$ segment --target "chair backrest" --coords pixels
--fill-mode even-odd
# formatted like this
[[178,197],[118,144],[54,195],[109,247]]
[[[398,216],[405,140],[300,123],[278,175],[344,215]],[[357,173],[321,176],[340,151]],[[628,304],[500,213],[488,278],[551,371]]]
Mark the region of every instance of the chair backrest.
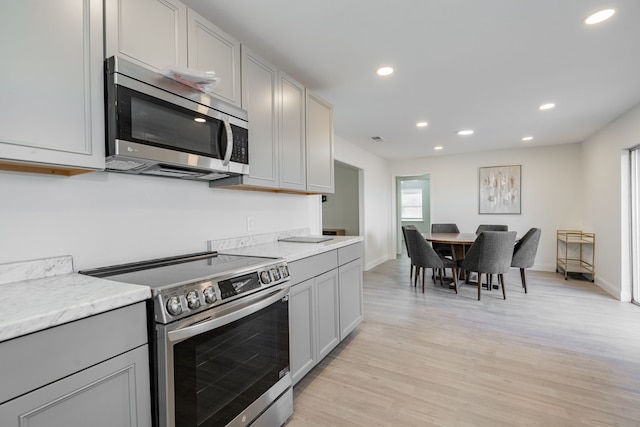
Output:
[[478,234],[485,231],[508,231],[508,226],[506,225],[486,224],[483,224],[479,225],[475,233],[476,234]]
[[426,240],[417,229],[413,228],[414,229],[407,229],[406,234],[408,242],[411,260],[412,264],[419,267],[430,268],[444,268],[444,264],[433,248],[428,244]]
[[401,226],[402,230],[404,239],[405,247],[407,251],[407,255],[411,258],[409,245],[407,239],[407,235],[406,230],[409,229],[415,229],[417,228],[413,225],[411,225]]
[[431,224],[431,233],[458,233],[460,232],[456,224],[454,223],[433,223],[435,224]]
[[500,231],[485,231],[479,235],[469,249],[462,262],[462,266],[465,270],[482,273],[497,274],[506,274],[510,269],[513,253],[516,235],[515,231],[508,232]]
[[516,244],[514,249],[513,258],[511,264],[512,267],[525,268],[529,268],[533,266],[535,259],[541,234],[541,229],[537,228],[531,228]]

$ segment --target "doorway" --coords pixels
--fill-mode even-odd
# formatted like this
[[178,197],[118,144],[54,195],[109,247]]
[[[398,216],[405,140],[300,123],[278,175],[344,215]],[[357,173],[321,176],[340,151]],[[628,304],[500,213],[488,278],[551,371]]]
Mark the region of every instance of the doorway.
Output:
[[350,236],[360,236],[362,223],[361,219],[362,205],[361,176],[363,172],[361,169],[352,166],[335,160],[334,165],[334,171],[335,193],[322,196],[322,222],[323,234],[342,234]]
[[404,225],[413,225],[422,233],[429,232],[430,228],[430,176],[426,173],[425,175],[396,177],[396,206],[397,210],[396,215],[397,220],[396,229],[396,253],[399,255],[406,251],[403,239],[403,235],[401,227]]

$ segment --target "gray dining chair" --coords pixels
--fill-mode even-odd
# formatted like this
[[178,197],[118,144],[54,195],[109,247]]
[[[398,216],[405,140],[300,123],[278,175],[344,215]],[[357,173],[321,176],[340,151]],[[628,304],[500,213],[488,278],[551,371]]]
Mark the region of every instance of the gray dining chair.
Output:
[[[413,277],[414,273],[414,267],[415,267],[412,261],[411,260],[410,250],[407,238],[406,230],[409,229],[415,229],[417,228],[413,225],[408,225],[400,227],[402,228],[402,229],[405,246],[407,253],[407,255],[410,259],[410,282]],[[417,270],[416,273],[417,275]]]
[[508,227],[507,225],[487,224],[482,224],[480,225],[479,225],[475,233],[478,234],[484,231],[508,231]]
[[[490,224],[482,224],[480,225],[479,225],[475,233],[477,235],[484,231],[508,231],[508,226],[506,225]],[[489,275],[488,278],[488,282],[487,286],[489,290],[492,286],[493,280],[493,275]]]
[[527,293],[527,289],[525,269],[530,268],[534,265],[534,263],[538,247],[541,234],[541,229],[537,228],[531,228],[516,244],[514,248],[512,261],[511,262],[511,267],[515,267],[520,269],[521,282],[525,293]]
[[[435,223],[431,225],[431,233],[458,233],[460,232],[457,224],[453,223]],[[449,257],[454,257],[450,245],[442,243],[435,243],[435,242],[431,244],[433,248],[439,255]]]
[[504,274],[508,272],[511,265],[516,235],[515,231],[508,232],[500,231],[482,231],[469,249],[464,259],[462,260],[461,265],[464,270],[477,273],[478,295],[478,300],[481,300],[482,274],[488,275],[497,274],[500,283],[502,287],[503,299],[506,299],[504,280]]
[[[457,262],[451,259],[439,256],[431,246],[417,229],[407,229],[406,234],[411,256],[412,264],[415,265],[417,270],[421,270],[422,278],[422,291],[424,294],[425,278],[425,269],[432,268],[434,272],[433,276],[435,281],[435,271],[439,272],[440,281],[441,287],[443,284],[443,272],[449,267],[452,271],[454,289],[457,295]],[[415,272],[414,279],[414,286],[417,286],[418,271]]]

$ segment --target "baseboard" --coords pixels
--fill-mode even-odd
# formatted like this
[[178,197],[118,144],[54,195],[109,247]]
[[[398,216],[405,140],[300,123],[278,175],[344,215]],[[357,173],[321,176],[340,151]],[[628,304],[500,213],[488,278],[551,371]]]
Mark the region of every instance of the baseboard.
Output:
[[367,263],[365,267],[365,271],[367,271],[389,260],[389,258],[384,256],[377,259]]

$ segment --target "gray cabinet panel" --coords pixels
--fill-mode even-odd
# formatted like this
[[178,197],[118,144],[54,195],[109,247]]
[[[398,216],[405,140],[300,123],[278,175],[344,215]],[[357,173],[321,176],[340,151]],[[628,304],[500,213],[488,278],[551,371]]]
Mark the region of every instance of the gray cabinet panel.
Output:
[[347,263],[362,257],[363,251],[363,247],[361,242],[360,242],[344,247],[338,249],[338,264],[343,265]]
[[333,141],[333,111],[332,106],[322,99],[314,94],[307,91],[306,106],[306,138],[307,160],[307,191],[311,192],[330,193],[334,193],[334,164]]
[[288,266],[290,272],[292,285],[302,282],[332,269],[336,269],[338,265],[337,250],[331,250],[333,251],[326,252],[289,263]]
[[339,267],[340,317],[340,339],[343,339],[356,328],[363,318],[363,292],[362,265],[361,258]]
[[0,343],[0,379],[0,402],[3,402],[91,366],[122,353],[147,343],[145,302],[141,302],[134,305],[108,312]]
[[242,52],[242,107],[248,111],[250,115],[248,131],[251,139],[249,146],[250,169],[249,176],[244,178],[244,183],[248,185],[256,185],[262,187],[278,188],[279,170],[278,158],[277,113],[276,109],[277,97],[277,70],[269,64],[261,59],[251,51],[243,47]]
[[66,167],[88,169],[104,169],[104,157],[103,29],[103,5],[101,0],[69,0],[48,2],[0,1],[0,45],[2,94],[0,100],[0,160],[23,162],[41,165],[58,165]]
[[93,427],[134,426],[142,427],[151,426],[151,418],[149,384],[148,349],[145,345],[75,374],[4,404],[0,406],[0,424],[4,427],[24,426],[37,427],[64,427],[90,425]]
[[312,279],[296,285],[291,288],[290,299],[290,366],[294,385],[314,367],[317,361],[316,350],[316,335],[315,331],[316,325],[315,314],[314,281]]
[[316,284],[318,336],[318,360],[324,358],[340,341],[339,299],[338,278],[337,270],[334,269],[315,278]]

